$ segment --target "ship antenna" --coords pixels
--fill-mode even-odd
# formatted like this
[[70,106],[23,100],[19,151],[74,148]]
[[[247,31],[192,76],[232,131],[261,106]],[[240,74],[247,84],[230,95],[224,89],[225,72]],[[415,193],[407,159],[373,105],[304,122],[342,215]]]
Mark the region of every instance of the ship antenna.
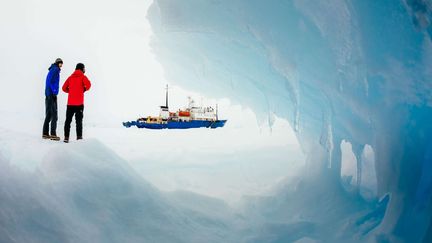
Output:
[[216,104],[216,120],[218,120],[218,104]]

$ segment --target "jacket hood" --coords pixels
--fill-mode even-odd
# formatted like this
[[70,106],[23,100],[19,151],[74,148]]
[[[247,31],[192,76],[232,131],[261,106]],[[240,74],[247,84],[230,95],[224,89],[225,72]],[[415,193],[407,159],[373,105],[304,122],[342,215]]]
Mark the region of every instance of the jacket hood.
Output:
[[57,66],[59,65],[54,63],[52,64],[51,65],[48,69],[49,70],[53,69],[54,68],[61,69]]
[[77,77],[84,76],[84,73],[80,70],[75,70],[72,74],[71,76]]

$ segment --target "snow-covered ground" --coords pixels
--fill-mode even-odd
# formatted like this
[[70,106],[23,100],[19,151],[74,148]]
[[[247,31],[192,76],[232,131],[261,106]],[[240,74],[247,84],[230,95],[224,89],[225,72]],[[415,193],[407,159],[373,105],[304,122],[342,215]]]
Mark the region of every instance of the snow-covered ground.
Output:
[[[133,128],[125,129],[120,123],[99,121],[95,122],[86,122],[85,119],[84,134],[86,139],[96,139],[107,146],[118,154],[138,173],[156,187],[165,191],[186,190],[221,199],[231,204],[239,201],[243,196],[263,194],[270,190],[276,184],[287,177],[298,174],[299,169],[303,166],[304,160],[301,153],[295,144],[281,144],[274,141],[290,135],[289,125],[280,119],[274,126],[272,132],[264,128],[235,128],[236,121],[229,122],[226,128],[211,130],[207,129],[185,130],[163,130],[157,131]],[[2,118],[0,122],[0,153],[13,165],[25,170],[33,171],[37,169],[44,157],[53,149],[66,147],[70,145],[41,139],[41,117],[37,118],[16,113],[8,112],[2,112]],[[63,134],[63,124],[64,118],[60,116],[58,124],[58,135]],[[91,113],[91,106],[85,112]],[[74,136],[74,127],[72,126],[72,137]],[[81,143],[72,139],[71,143]],[[245,140],[244,136],[250,139]]]
[[[363,236],[381,222],[387,203],[366,203],[342,189],[337,182],[323,176],[310,181],[302,179],[303,169],[301,157],[296,159],[286,146],[244,150],[236,148],[225,153],[212,152],[212,146],[204,145],[202,150],[188,150],[176,143],[167,143],[167,148],[158,148],[161,143],[158,139],[186,136],[185,134],[155,133],[93,124],[85,126],[86,140],[68,143],[42,140],[39,133],[41,120],[20,117],[17,113],[4,113],[0,125],[0,242],[314,242],[318,239],[330,242],[361,242],[367,239]],[[183,148],[165,157],[159,155],[172,146]],[[197,129],[195,136],[216,136],[207,130]],[[142,142],[150,137],[154,144]],[[134,158],[128,162],[123,156]],[[24,127],[22,121],[27,121]]]
[[[220,242],[226,239],[235,243],[234,230],[237,226],[237,217],[223,201],[185,192],[163,193],[146,181],[110,149],[96,139],[90,139],[73,144],[54,143],[14,132],[10,132],[1,130],[2,153],[11,147],[21,145],[20,149],[11,151],[0,158],[0,242],[208,242]],[[37,162],[33,169],[25,171],[21,167]],[[21,166],[16,167],[16,161],[22,161]],[[15,144],[4,142],[14,140]]]

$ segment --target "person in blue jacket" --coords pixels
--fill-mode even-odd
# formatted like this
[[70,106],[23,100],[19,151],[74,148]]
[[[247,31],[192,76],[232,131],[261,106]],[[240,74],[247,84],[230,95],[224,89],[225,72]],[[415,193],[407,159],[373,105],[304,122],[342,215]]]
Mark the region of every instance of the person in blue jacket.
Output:
[[[60,72],[63,65],[63,62],[61,58],[57,58],[54,63],[50,66],[49,71],[46,78],[45,93],[45,119],[43,127],[43,132],[42,139],[49,139],[59,141],[61,137],[58,137],[56,133],[58,116],[57,101],[57,97],[59,90]],[[49,126],[51,123],[51,128],[49,132]]]

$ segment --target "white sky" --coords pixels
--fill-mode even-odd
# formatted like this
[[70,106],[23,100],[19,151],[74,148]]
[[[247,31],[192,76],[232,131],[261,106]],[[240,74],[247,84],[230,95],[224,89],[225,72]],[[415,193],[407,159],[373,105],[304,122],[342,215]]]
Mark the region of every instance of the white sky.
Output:
[[[44,94],[45,78],[50,64],[59,56],[64,60],[60,84],[73,72],[77,62],[85,63],[88,76],[94,85],[85,98],[85,136],[100,138],[122,156],[129,160],[137,160],[142,157],[158,160],[167,151],[174,151],[172,157],[186,153],[191,156],[205,153],[209,156],[224,156],[259,149],[280,148],[300,151],[298,143],[290,126],[285,120],[277,119],[272,131],[264,125],[259,125],[252,110],[233,104],[227,99],[217,100],[188,91],[186,87],[180,87],[165,79],[163,70],[152,52],[150,45],[152,34],[146,15],[151,0],[105,1],[97,0],[93,1],[15,0],[0,3],[0,111],[0,125],[5,129],[20,131],[32,134],[36,137],[40,137],[44,115]],[[145,131],[132,128],[128,129],[120,127],[123,120],[134,120],[140,115],[158,115],[158,106],[164,104],[164,88],[167,83],[171,85],[170,94],[170,106],[173,111],[186,105],[188,96],[193,96],[198,103],[203,101],[205,105],[219,104],[220,118],[229,119],[225,128],[213,130],[201,129],[190,131]],[[62,137],[67,95],[59,93],[59,111],[58,134]],[[286,154],[280,154],[280,161],[284,161]]]
[[[23,113],[43,119],[44,105],[44,82],[48,67],[56,57],[62,57],[65,63],[61,75],[61,85],[72,72],[77,62],[84,62],[87,67],[87,75],[93,83],[93,88],[86,96],[86,109],[85,113],[87,122],[118,124],[123,120],[134,120],[140,115],[158,115],[158,106],[164,103],[164,86],[171,81],[165,79],[161,65],[157,62],[150,46],[152,31],[145,14],[152,1],[89,1],[19,0],[4,3],[0,7],[0,81],[2,85],[0,92],[0,110]],[[221,118],[230,119],[227,128],[247,130],[249,135],[236,142],[248,144],[261,141],[265,144],[296,144],[288,124],[282,120],[270,136],[269,128],[264,128],[267,141],[261,136],[256,136],[257,140],[251,139],[256,131],[261,131],[256,122],[253,114],[249,109],[232,105],[228,99],[219,100],[211,99],[189,91],[170,83],[170,105],[173,110],[187,105],[187,96],[193,96],[197,102],[212,105],[219,103]],[[66,98],[64,93],[59,94],[59,127],[61,128]],[[253,128],[254,132],[248,130]]]

